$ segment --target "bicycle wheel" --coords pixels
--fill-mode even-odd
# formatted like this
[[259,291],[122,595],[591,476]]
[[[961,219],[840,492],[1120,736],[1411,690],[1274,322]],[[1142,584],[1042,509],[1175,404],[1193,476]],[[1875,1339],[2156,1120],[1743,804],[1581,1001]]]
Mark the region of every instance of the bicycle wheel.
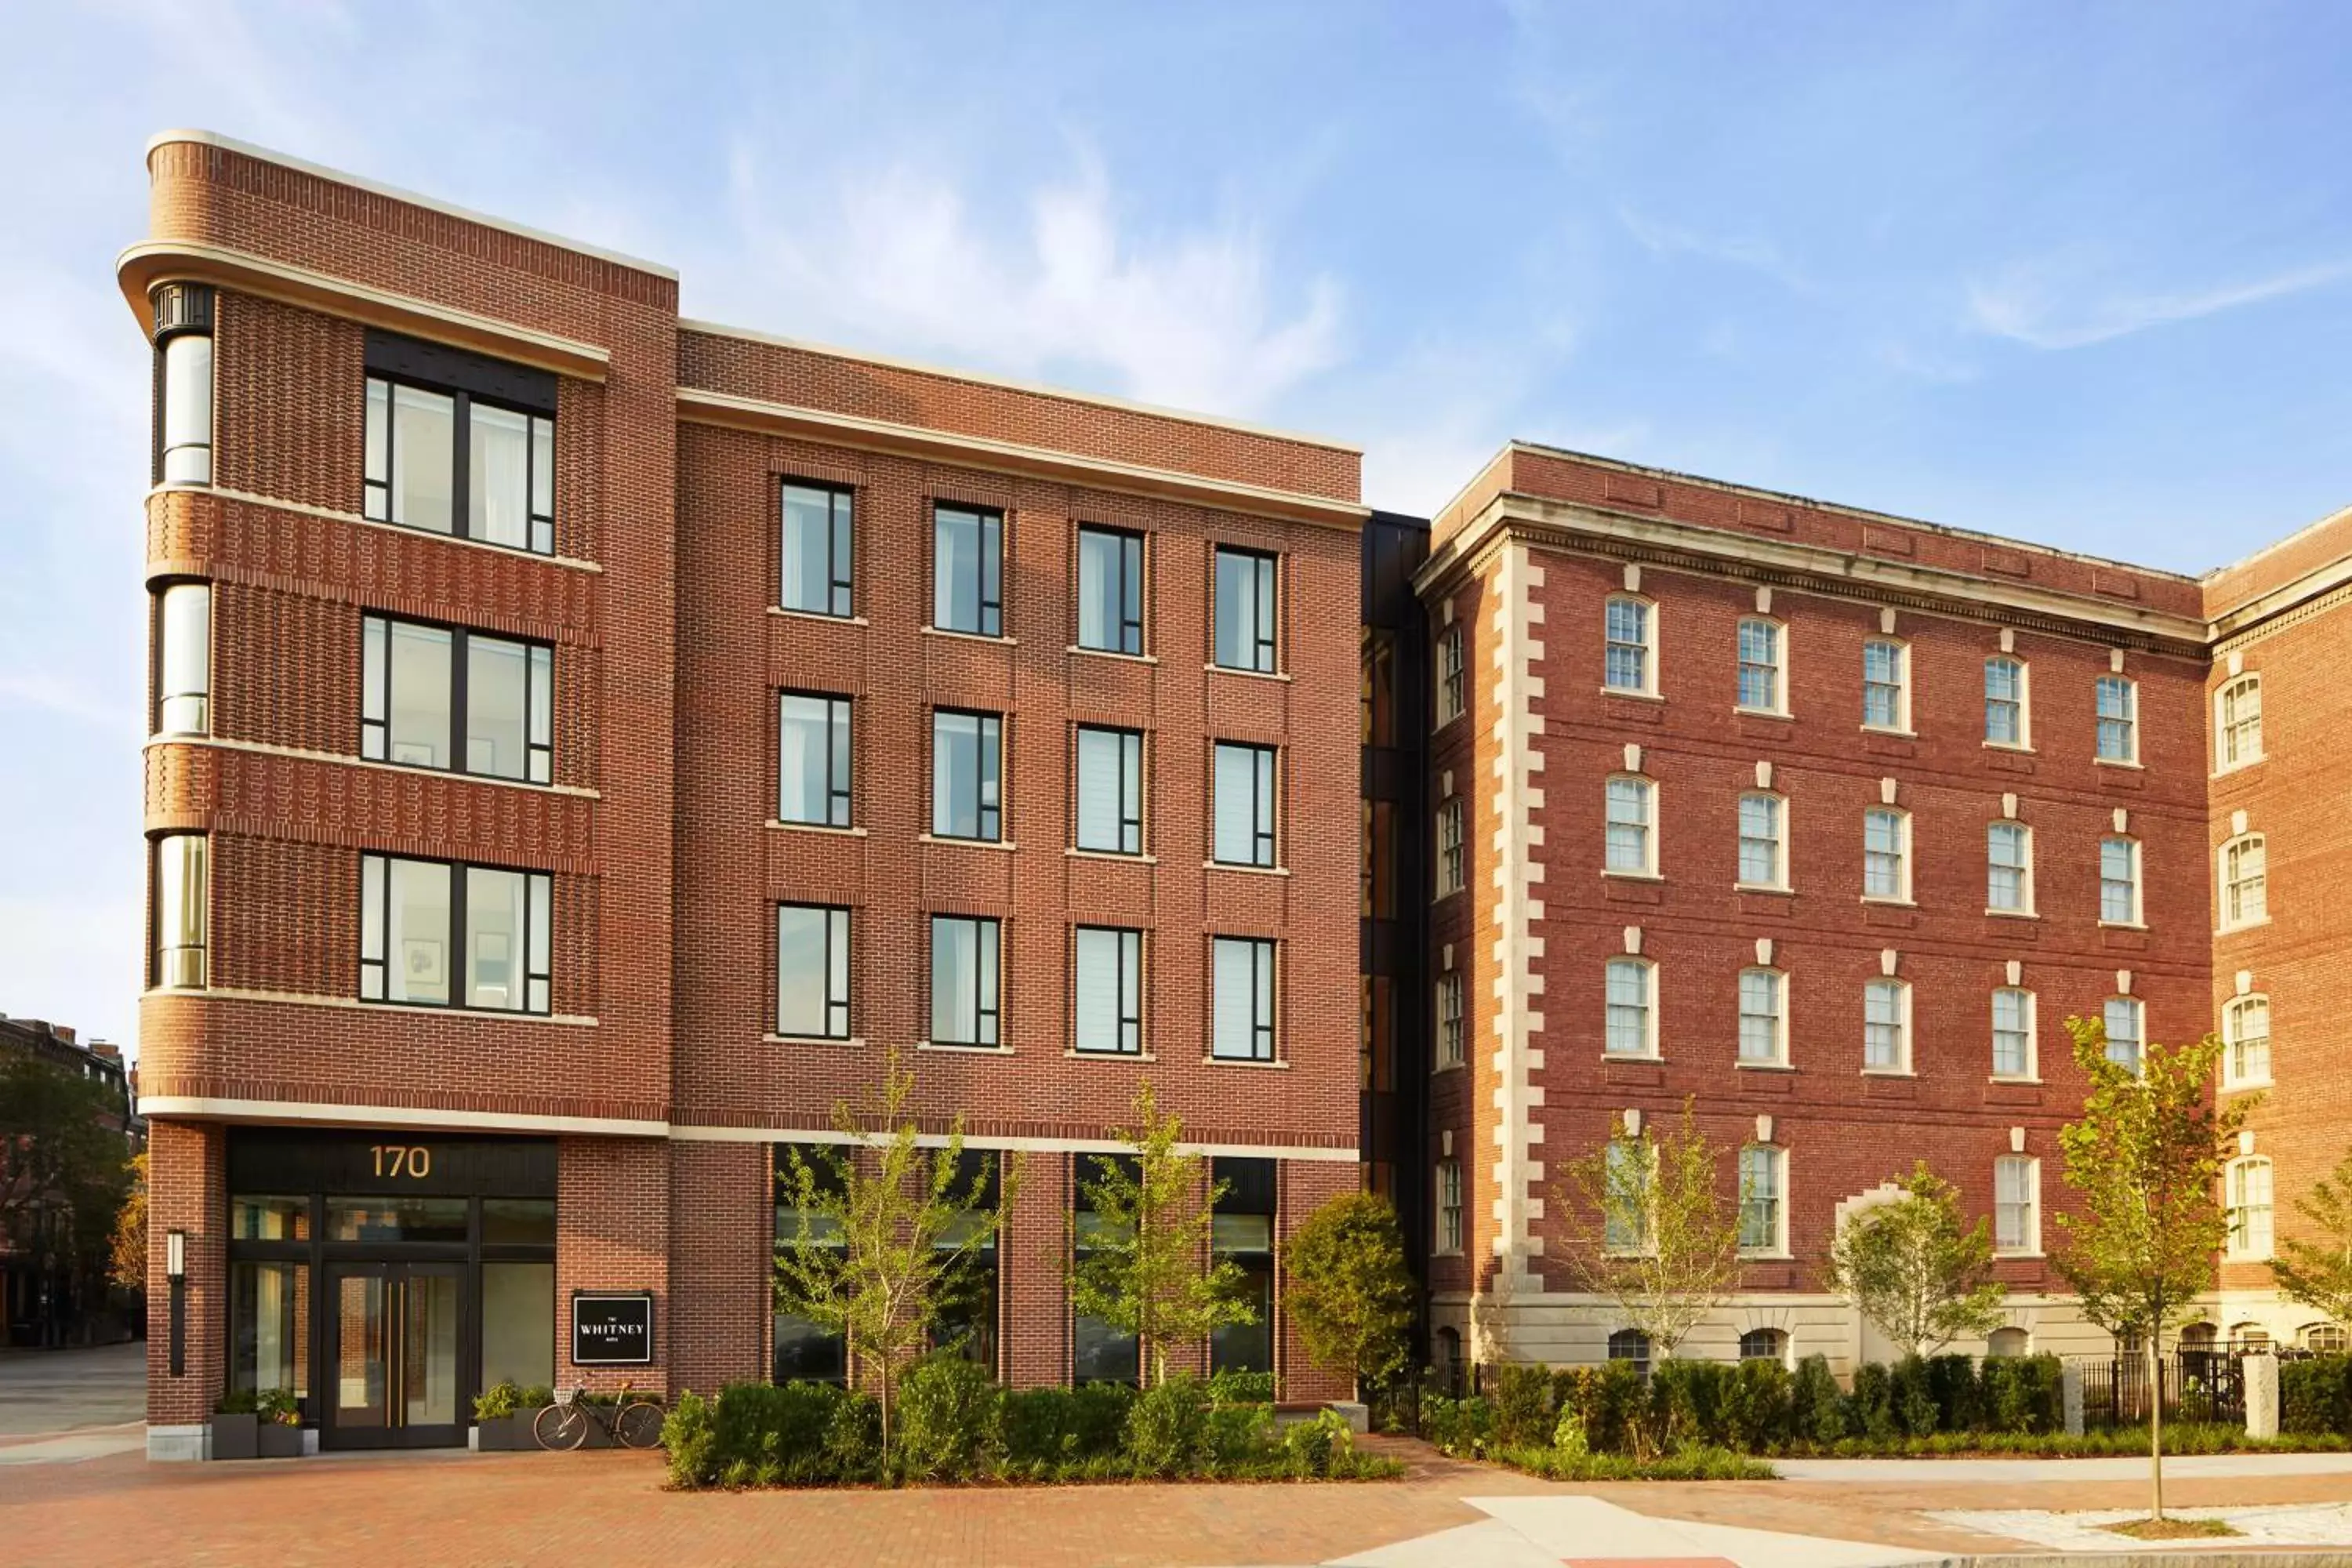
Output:
[[549,1405],[540,1412],[533,1424],[534,1435],[542,1448],[552,1450],[576,1449],[583,1444],[587,1435],[589,1418],[576,1403]]
[[616,1424],[616,1434],[621,1444],[629,1447],[650,1448],[659,1444],[665,1414],[661,1406],[650,1402],[637,1402],[625,1406],[620,1413]]

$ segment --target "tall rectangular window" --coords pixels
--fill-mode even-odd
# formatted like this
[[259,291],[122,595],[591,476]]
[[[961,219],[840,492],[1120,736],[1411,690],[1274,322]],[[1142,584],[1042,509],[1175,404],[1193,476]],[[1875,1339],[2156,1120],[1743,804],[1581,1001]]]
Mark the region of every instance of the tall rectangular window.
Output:
[[1435,1226],[1432,1251],[1442,1256],[1460,1255],[1464,1247],[1464,1210],[1462,1173],[1459,1161],[1441,1160],[1435,1167]]
[[1776,1255],[1787,1250],[1783,1237],[1785,1152],[1772,1145],[1750,1144],[1741,1149],[1739,1162],[1740,1194],[1738,1248],[1746,1254]]
[[[1605,1144],[1602,1180],[1604,1193],[1602,1247],[1606,1253],[1625,1254],[1647,1249],[1652,1242],[1652,1220],[1656,1165],[1655,1148],[1646,1139],[1619,1136]],[[1615,1359],[1617,1338],[1612,1336],[1612,1358]]]
[[1211,1330],[1211,1373],[1272,1373],[1275,1325],[1275,1231],[1276,1203],[1276,1165],[1271,1159],[1218,1156],[1211,1163],[1210,1173],[1213,1194],[1211,1240],[1212,1259],[1237,1273],[1237,1295],[1254,1310],[1252,1321],[1222,1325]]
[[1140,534],[1083,525],[1078,531],[1078,646],[1087,649],[1140,656],[1143,652],[1144,542]]
[[1738,807],[1738,881],[1746,886],[1779,889],[1787,885],[1782,819],[1784,804],[1778,795],[1759,792],[1742,795]]
[[1143,735],[1136,731],[1080,725],[1076,731],[1076,847],[1100,853],[1136,855],[1142,854],[1143,799]]
[[2218,772],[2260,761],[2263,755],[2261,679],[2259,674],[2250,672],[2231,680],[2216,696],[2216,739]]
[[1874,639],[1864,642],[1863,664],[1863,722],[1865,727],[1895,731],[1908,730],[1907,650],[1902,643],[1887,639]]
[[1887,978],[1867,982],[1864,994],[1865,1039],[1864,1069],[1905,1074],[1910,1070],[1909,1040],[1909,987],[1900,980]]
[[1438,834],[1437,891],[1441,897],[1462,891],[1466,884],[1464,806],[1459,797],[1444,802],[1440,808],[1437,821]]
[[551,783],[552,760],[552,649],[546,647],[370,616],[362,619],[361,753],[363,758],[542,784]]
[[1214,744],[1213,858],[1219,863],[1261,867],[1276,865],[1277,780],[1277,752],[1274,748],[1220,742]]
[[935,837],[994,841],[1001,839],[1002,720],[1000,716],[937,709],[933,725],[932,833]]
[[2098,677],[2095,687],[2096,732],[2096,755],[2100,761],[2130,763],[2137,761],[2137,683],[2118,674]]
[[2105,1054],[2111,1061],[2137,1069],[2141,1060],[2144,1034],[2144,1006],[2137,998],[2114,996],[2105,1003],[2103,1014],[2106,1043]]
[[936,916],[931,917],[930,1043],[993,1047],[1000,1044],[1000,926],[994,919]]
[[157,626],[156,708],[152,720],[154,733],[199,736],[209,731],[211,619],[212,587],[205,583],[174,583],[158,595]]
[[1360,660],[1360,743],[1368,747],[1388,747],[1396,744],[1396,661],[1393,637],[1387,634],[1369,633]]
[[852,822],[852,702],[847,697],[787,692],[780,697],[779,821],[845,828]]
[[1909,899],[1908,838],[1909,821],[1907,814],[1893,808],[1870,808],[1864,815],[1864,894],[1866,898],[1901,901]]
[[549,411],[501,405],[463,390],[429,389],[379,375],[366,380],[363,513],[375,520],[542,554],[553,553],[554,422]]
[[1074,932],[1074,1048],[1087,1054],[1139,1055],[1142,1049],[1140,1007],[1143,934],[1138,930],[1082,926]]
[[2004,913],[2032,913],[2032,831],[2023,825],[2013,821],[1996,821],[1988,826],[1988,909]]
[[1786,1057],[1785,978],[1778,970],[1753,966],[1743,970],[1738,976],[1738,1059],[1748,1064],[1781,1065]]
[[1213,1056],[1220,1059],[1276,1060],[1276,943],[1266,940],[1218,937],[1213,941]]
[[1656,870],[1653,814],[1655,790],[1650,780],[1622,774],[1605,781],[1604,870],[1617,874],[1651,875]]
[[1630,597],[1611,597],[1604,609],[1604,686],[1612,690],[1648,693],[1655,689],[1653,683],[1651,606],[1646,601]]
[[1465,1051],[1463,981],[1460,975],[1450,973],[1439,976],[1435,988],[1436,1021],[1436,1067],[1452,1068],[1465,1065]]
[[1760,618],[1741,619],[1738,630],[1737,705],[1740,708],[1770,712],[1784,710],[1781,658],[1781,628],[1777,622]]
[[1274,674],[1277,668],[1277,563],[1276,556],[1222,546],[1214,551],[1213,659],[1220,668]]
[[1646,960],[1628,957],[1610,960],[1605,967],[1604,1053],[1613,1057],[1648,1057],[1657,1055],[1653,995],[1654,965]]
[[2224,930],[2262,922],[2267,919],[2266,838],[2263,834],[2246,834],[2227,843],[2221,850],[2221,923]]
[[[804,1199],[820,1194],[845,1196],[846,1184],[835,1151],[814,1145],[779,1144],[772,1152],[775,1245],[779,1251],[802,1237],[839,1258],[846,1247],[837,1222],[814,1205],[804,1206]],[[778,1311],[773,1314],[772,1370],[773,1382],[805,1381],[844,1385],[847,1376],[846,1342],[839,1332],[794,1314]],[[804,1192],[799,1175],[806,1172],[809,1191]]]
[[786,481],[782,486],[781,607],[825,616],[848,617],[853,615],[853,491]]
[[934,509],[934,628],[993,637],[1002,636],[1003,514],[995,510],[939,504]]
[[2027,711],[2027,671],[2021,660],[2000,656],[1985,661],[1985,738],[1986,743],[2023,748],[2030,743]]
[[2010,1156],[1998,1158],[1995,1164],[1995,1247],[2000,1253],[2028,1254],[2038,1252],[2040,1245],[2038,1216],[2039,1184],[2039,1162],[2030,1156]]
[[2137,840],[2121,835],[2102,837],[2100,854],[2100,920],[2110,924],[2133,925],[2141,922],[2139,860],[2140,846]]
[[546,1014],[551,1003],[551,879],[549,875],[369,854],[362,857],[360,996],[362,1000]]
[[165,339],[160,349],[161,431],[156,479],[163,483],[209,484],[213,481],[214,339],[207,333],[183,331]]
[[151,983],[161,987],[201,988],[208,983],[208,842],[202,834],[179,833],[161,837],[155,843],[152,900],[154,943]]
[[1443,725],[1465,712],[1465,696],[1463,631],[1457,626],[1445,631],[1436,641],[1439,677],[1437,693],[1437,723]]
[[845,1039],[850,1036],[851,951],[850,910],[845,908],[786,904],[778,909],[778,998],[776,1033],[791,1037]]
[[2270,1003],[2266,994],[2252,994],[2235,998],[2225,1007],[2223,1034],[2227,1050],[2224,1061],[2224,1085],[2233,1088],[2266,1084],[2271,1080],[2270,1045],[2271,1031]]
[[2035,1074],[2035,1004],[2032,993],[2018,987],[2000,987],[1992,992],[1991,1016],[1992,1042],[1992,1075],[2000,1078],[2030,1079]]
[[2229,1231],[2227,1251],[2234,1258],[2260,1260],[2271,1258],[2273,1250],[2273,1190],[2272,1160],[2256,1155],[2231,1161],[2227,1171]]

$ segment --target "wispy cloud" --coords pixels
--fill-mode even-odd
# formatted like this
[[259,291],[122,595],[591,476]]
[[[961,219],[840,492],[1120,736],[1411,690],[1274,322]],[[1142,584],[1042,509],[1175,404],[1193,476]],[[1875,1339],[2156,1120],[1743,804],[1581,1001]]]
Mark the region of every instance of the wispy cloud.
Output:
[[1972,280],[1966,286],[1970,321],[1979,331],[2045,350],[2074,349],[2109,341],[2156,327],[2193,320],[2333,285],[2352,277],[2352,260],[2303,266],[2240,282],[2181,290],[2144,290],[2107,286],[2094,275],[2099,268],[2076,258],[2063,256],[2014,266],[1990,279]]
[[1620,223],[1633,239],[1654,256],[1686,255],[1754,271],[1797,293],[1812,294],[1817,287],[1773,240],[1756,235],[1714,233],[1677,225],[1620,205],[1615,214]]

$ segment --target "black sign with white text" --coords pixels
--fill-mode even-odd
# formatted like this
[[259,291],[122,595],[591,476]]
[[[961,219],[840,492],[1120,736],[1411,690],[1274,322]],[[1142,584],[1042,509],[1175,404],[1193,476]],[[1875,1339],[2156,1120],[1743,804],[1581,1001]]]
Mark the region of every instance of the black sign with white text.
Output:
[[572,1363],[578,1366],[643,1365],[653,1362],[654,1300],[650,1292],[575,1292],[572,1300]]

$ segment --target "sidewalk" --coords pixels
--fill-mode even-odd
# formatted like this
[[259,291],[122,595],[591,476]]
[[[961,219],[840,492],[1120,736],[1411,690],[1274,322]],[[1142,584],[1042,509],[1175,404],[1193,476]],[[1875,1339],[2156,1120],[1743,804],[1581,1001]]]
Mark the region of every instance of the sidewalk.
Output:
[[[2147,1479],[2149,1460],[2143,1456],[2087,1458],[1774,1459],[1773,1466],[1783,1479],[1795,1481],[1885,1484],[1958,1482],[2004,1483],[2074,1483]],[[2166,1480],[2183,1479],[2352,1475],[2352,1451],[2295,1454],[2238,1454],[2168,1457],[2163,1466]]]
[[119,1345],[47,1351],[20,1351],[0,1355],[0,1439],[143,1421],[145,1414],[146,1346],[136,1342]]

